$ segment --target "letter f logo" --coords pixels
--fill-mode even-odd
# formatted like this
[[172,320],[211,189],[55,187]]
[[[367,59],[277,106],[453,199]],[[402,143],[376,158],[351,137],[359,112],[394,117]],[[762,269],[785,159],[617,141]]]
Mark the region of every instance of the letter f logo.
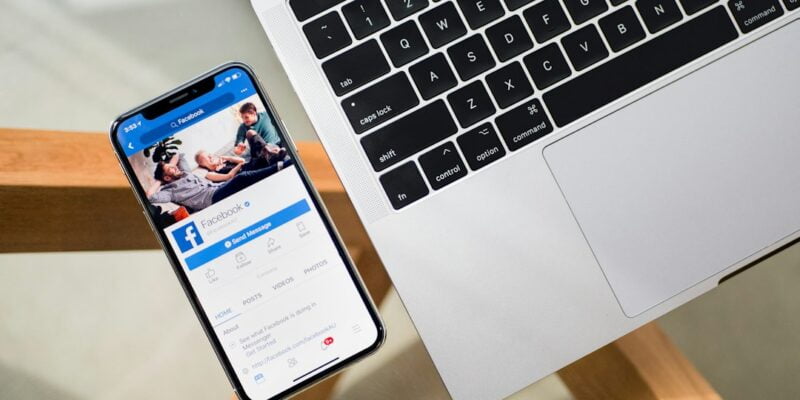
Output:
[[195,224],[192,222],[184,226],[173,231],[172,232],[173,237],[179,248],[182,253],[192,249],[193,248],[203,244],[203,240],[197,229]]

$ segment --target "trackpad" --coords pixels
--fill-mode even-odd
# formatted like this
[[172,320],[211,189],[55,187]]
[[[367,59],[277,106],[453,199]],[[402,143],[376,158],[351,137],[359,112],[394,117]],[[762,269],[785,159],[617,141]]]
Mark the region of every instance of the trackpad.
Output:
[[543,154],[626,315],[633,317],[793,233],[800,229],[800,73],[800,23],[792,23],[695,73],[547,147]]

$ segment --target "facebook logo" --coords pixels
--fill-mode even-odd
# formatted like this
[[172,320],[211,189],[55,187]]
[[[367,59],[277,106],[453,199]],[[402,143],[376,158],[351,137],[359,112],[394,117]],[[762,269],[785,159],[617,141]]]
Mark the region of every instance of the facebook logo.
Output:
[[192,249],[193,248],[203,244],[203,240],[196,227],[195,223],[193,222],[187,224],[182,227],[175,230],[172,233],[174,239],[182,253]]

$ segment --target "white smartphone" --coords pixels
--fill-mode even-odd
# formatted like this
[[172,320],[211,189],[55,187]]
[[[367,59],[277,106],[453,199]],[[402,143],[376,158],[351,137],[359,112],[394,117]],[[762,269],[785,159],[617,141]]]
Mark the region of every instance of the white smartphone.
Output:
[[242,63],[227,63],[119,117],[112,125],[110,134],[113,147],[149,222],[164,249],[237,395],[242,399],[283,399],[338,371],[377,349],[383,342],[386,330],[299,159],[288,135],[251,69]]

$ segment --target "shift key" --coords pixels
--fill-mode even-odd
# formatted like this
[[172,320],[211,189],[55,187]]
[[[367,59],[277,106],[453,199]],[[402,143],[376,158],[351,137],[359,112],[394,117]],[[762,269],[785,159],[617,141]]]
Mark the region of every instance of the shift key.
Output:
[[370,162],[376,171],[381,171],[456,133],[458,129],[443,100],[438,100],[382,127],[362,138],[361,143]]
[[342,106],[355,132],[360,134],[408,110],[417,105],[419,101],[405,73],[400,72],[342,101]]

